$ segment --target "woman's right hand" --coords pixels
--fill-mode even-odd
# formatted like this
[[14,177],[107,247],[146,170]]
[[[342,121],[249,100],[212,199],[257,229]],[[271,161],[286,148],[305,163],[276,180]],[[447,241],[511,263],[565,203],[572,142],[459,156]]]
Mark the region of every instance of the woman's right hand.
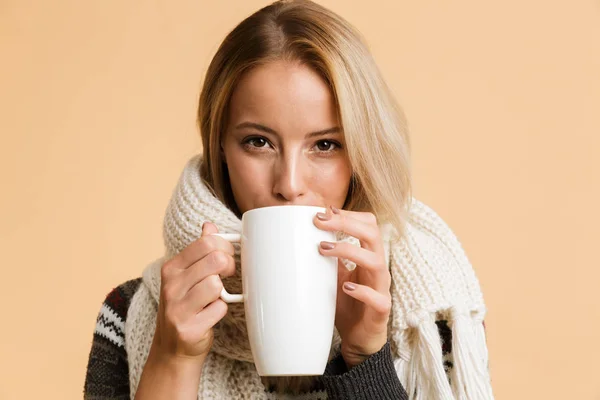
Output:
[[232,276],[235,272],[234,249],[231,243],[220,237],[211,234],[219,232],[215,225],[207,222],[202,226],[202,236],[164,264],[161,269],[161,282],[160,299],[155,333],[151,351],[154,357],[171,361],[176,360],[196,360],[203,363],[212,346],[213,338],[213,326],[227,314],[227,304],[220,299],[223,284],[220,277]]

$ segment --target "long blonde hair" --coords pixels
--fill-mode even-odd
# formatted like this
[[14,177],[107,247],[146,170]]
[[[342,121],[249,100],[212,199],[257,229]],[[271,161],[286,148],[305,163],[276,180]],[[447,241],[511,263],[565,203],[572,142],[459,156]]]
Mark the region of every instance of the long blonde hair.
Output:
[[218,198],[239,215],[221,153],[221,135],[226,130],[229,103],[236,84],[244,73],[254,67],[278,60],[301,62],[317,71],[329,86],[333,94],[353,173],[349,191],[344,208],[348,210],[373,212],[380,224],[390,222],[399,234],[404,234],[405,220],[412,196],[409,135],[405,116],[385,82],[361,35],[349,22],[326,8],[308,0],[281,0],[266,6],[245,19],[230,32],[219,47],[208,68],[199,101],[198,120],[203,146],[202,178]]

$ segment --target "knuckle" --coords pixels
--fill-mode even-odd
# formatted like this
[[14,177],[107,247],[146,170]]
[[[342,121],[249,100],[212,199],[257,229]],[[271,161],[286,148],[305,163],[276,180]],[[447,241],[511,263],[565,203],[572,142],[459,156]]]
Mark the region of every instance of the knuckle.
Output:
[[208,282],[207,281],[208,288],[212,294],[220,294],[220,293],[224,287],[222,282],[218,275],[212,275],[206,278]]
[[370,229],[365,232],[365,234],[367,238],[371,243],[375,243],[378,240],[379,236],[378,230],[375,227],[374,229]]
[[226,254],[221,251],[217,250],[214,251],[210,253],[209,263],[219,267],[226,267],[229,263],[229,258]]
[[171,301],[175,299],[176,295],[177,289],[173,283],[167,282],[162,286],[162,290],[163,298],[167,301]]
[[344,215],[340,215],[340,229],[342,232],[346,232],[347,230],[348,225],[348,220],[346,216]]
[[214,319],[214,323],[215,323],[221,320],[226,314],[228,310],[228,305],[223,300],[219,299],[213,303],[214,305],[214,309],[213,307],[214,313],[213,317]]
[[229,242],[226,242],[227,252],[228,254],[233,256],[235,253],[235,248],[233,244]]
[[203,236],[200,241],[200,246],[201,246],[208,252],[218,248],[218,237],[216,237],[212,235],[206,235],[208,236]]
[[167,279],[171,274],[172,271],[174,267],[174,259],[171,259],[167,261],[161,266],[161,278],[163,281]]
[[392,301],[391,296],[388,292],[387,294],[385,294],[382,300],[382,311],[386,313],[390,313],[392,308]]
[[377,224],[377,218],[374,213],[370,212],[367,212],[366,215],[366,219],[369,224]]
[[218,300],[217,301],[217,307],[219,319],[221,319],[226,315],[228,310],[228,306],[227,303],[220,299]]
[[235,274],[236,270],[236,266],[234,258],[232,256],[228,256],[228,262],[226,267],[224,271],[226,276],[232,276]]
[[223,318],[227,311],[227,305],[223,300],[217,299],[208,306],[202,311],[203,315],[203,321],[207,327],[211,328],[219,321]]
[[392,300],[385,302],[382,308],[382,310],[384,313],[388,314],[390,313],[392,308],[391,301]]

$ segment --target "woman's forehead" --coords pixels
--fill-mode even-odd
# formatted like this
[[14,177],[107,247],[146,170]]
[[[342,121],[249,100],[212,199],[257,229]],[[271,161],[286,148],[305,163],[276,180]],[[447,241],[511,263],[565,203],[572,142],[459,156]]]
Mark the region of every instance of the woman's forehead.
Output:
[[233,93],[230,105],[232,110],[238,113],[251,114],[259,116],[263,114],[276,114],[283,113],[288,117],[296,113],[304,114],[310,113],[313,119],[328,118],[335,114],[335,107],[332,94],[328,86],[319,75],[308,66],[293,64],[286,62],[276,62],[257,67],[243,76],[238,83]]

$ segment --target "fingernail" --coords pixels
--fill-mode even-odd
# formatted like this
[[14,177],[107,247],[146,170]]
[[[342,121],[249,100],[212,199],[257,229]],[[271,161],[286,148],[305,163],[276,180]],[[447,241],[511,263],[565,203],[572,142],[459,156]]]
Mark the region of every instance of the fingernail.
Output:
[[328,242],[324,241],[323,240],[320,244],[321,248],[322,248],[326,250],[331,250],[335,248],[335,243]]
[[333,213],[338,214],[340,214],[340,210],[332,205],[330,207]]
[[316,214],[317,218],[322,221],[326,221],[331,219],[331,215],[330,215],[323,213],[320,212]]
[[356,289],[356,285],[350,282],[346,282],[345,284],[344,282],[344,288],[347,290],[352,291]]

